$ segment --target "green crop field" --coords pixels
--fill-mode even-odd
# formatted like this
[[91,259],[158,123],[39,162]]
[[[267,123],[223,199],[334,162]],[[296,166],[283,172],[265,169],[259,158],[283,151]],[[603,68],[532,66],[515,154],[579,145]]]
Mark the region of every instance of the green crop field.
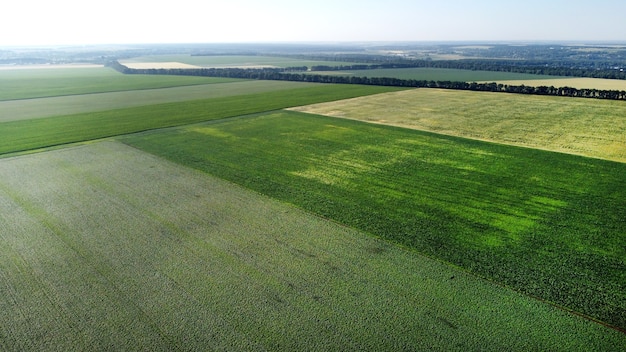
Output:
[[248,94],[182,102],[159,104],[121,109],[36,119],[11,121],[0,123],[0,154],[23,151],[75,142],[90,140],[158,128],[174,126],[285,108],[305,104],[342,99],[364,95],[392,91],[398,89],[389,87],[334,85],[320,85],[297,89],[287,89],[254,94]]
[[623,334],[477,278],[465,272],[408,251],[208,175],[169,162],[113,141],[0,160],[0,351],[79,350],[146,350],[150,351],[217,350],[335,351],[358,350],[513,350],[555,350],[616,351],[624,348]]
[[293,110],[338,117],[342,117],[429,131],[445,134],[555,151],[626,162],[626,103],[619,101],[584,99],[564,99],[560,97],[535,96],[511,94],[430,89],[415,89],[405,91],[300,107]]
[[155,55],[151,56],[144,56],[121,60],[121,63],[132,63],[175,62],[204,67],[234,67],[238,66],[243,67],[247,66],[250,67],[268,66],[277,67],[296,67],[320,65],[336,66],[345,65],[352,65],[357,63],[351,62],[323,61],[304,60],[281,57],[266,56],[234,55],[214,55],[202,56],[180,55]]
[[20,100],[0,101],[0,123],[11,121],[103,111],[124,108],[185,101],[234,96],[284,90],[289,90],[316,86],[311,83],[279,81],[236,81],[236,82],[208,84],[167,88],[146,89],[117,92],[99,93]]
[[488,82],[503,80],[511,81],[516,80],[525,80],[530,81],[538,79],[542,79],[563,78],[550,76],[506,72],[486,71],[480,71],[453,69],[425,68],[402,68],[398,69],[383,69],[361,70],[337,71],[315,71],[310,73],[315,74],[322,74],[348,76],[363,77],[384,77],[404,79],[443,81],[463,81],[468,82],[477,81],[490,81]]
[[623,244],[626,239],[626,164],[445,136],[424,132],[294,112],[275,112],[250,118],[139,135],[123,139],[127,143],[147,151],[202,170],[281,200],[295,204],[311,212],[452,263],[497,283],[585,314],[626,329],[626,250]]
[[201,84],[231,82],[235,79],[221,78],[174,76],[138,75],[124,75],[110,68],[101,67],[99,68],[68,68],[0,70],[0,101],[7,100],[94,93],[118,91],[127,91],[139,89],[161,88]]
[[[510,94],[478,95],[430,90],[400,98],[403,88],[259,81],[223,81],[199,77],[125,76],[106,68],[0,71],[0,142],[0,350],[503,350],[561,350],[610,351],[626,349],[626,291],[625,164],[486,142],[281,109],[337,100],[336,111],[352,98],[371,95],[358,103],[364,120],[382,122],[416,110],[438,127],[472,125],[457,118],[467,112],[501,127],[483,133],[522,139],[533,135],[531,129],[511,123],[543,116],[589,146],[614,138],[605,150],[621,150],[626,143],[620,133],[621,106],[586,99],[524,100],[534,98]],[[326,63],[293,64],[278,58],[248,57],[188,57],[188,64],[297,66]],[[159,57],[160,62],[186,62],[184,57]],[[541,137],[553,145],[562,140],[555,132],[552,139]],[[76,147],[65,144],[92,141]]]

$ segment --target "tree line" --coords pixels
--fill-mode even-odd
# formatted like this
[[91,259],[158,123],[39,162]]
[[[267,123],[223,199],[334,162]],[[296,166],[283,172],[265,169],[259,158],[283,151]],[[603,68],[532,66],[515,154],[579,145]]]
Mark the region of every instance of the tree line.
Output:
[[311,71],[363,70],[370,69],[399,68],[436,68],[521,73],[572,77],[582,77],[612,79],[626,79],[623,62],[611,61],[585,60],[581,59],[571,60],[564,59],[556,60],[541,60],[527,59],[523,60],[503,59],[471,59],[449,60],[415,59],[384,55],[349,53],[345,54],[319,55],[289,55],[290,58],[324,61],[347,62],[359,62],[359,64],[349,65],[316,65],[311,67]]
[[511,64],[511,61],[485,60],[402,60],[404,61],[380,63],[347,65],[334,66],[328,65],[316,65],[311,67],[311,71],[338,71],[357,70],[378,69],[401,68],[430,68],[457,69],[479,71],[489,71],[519,73],[573,77],[581,77],[611,79],[626,79],[626,73],[623,69],[609,68],[591,68],[558,66],[545,62],[528,62]]
[[263,80],[276,80],[339,84],[355,84],[423,88],[432,88],[510,93],[590,98],[618,100],[626,100],[626,91],[591,89],[580,89],[568,87],[512,85],[500,84],[494,82],[488,83],[453,81],[443,81],[404,79],[384,77],[364,77],[323,75],[300,72],[306,70],[306,67],[248,69],[240,68],[201,68],[186,69],[182,68],[168,69],[132,69],[125,66],[116,61],[111,61],[108,66],[124,74],[175,75],[218,77]]

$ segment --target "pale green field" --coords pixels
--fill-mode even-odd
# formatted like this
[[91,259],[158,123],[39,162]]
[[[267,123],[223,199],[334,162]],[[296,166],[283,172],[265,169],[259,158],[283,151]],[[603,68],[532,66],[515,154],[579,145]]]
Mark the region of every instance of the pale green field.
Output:
[[136,90],[141,89],[161,88],[202,84],[230,82],[237,80],[226,78],[196,77],[186,76],[154,75],[124,75],[110,68],[104,67],[63,67],[59,68],[39,69],[6,69],[0,70],[0,100],[26,99],[55,96]]
[[290,67],[324,65],[335,66],[356,64],[352,62],[320,61],[308,60],[304,60],[281,57],[265,56],[239,55],[224,55],[202,56],[180,55],[155,55],[151,56],[144,56],[120,60],[122,64],[128,63],[159,62],[177,62],[204,67],[213,67],[217,68],[224,67],[251,67],[260,66],[283,67]]
[[292,110],[399,126],[476,139],[618,161],[626,163],[626,103],[618,101],[481,92],[429,89],[416,89],[300,107]]
[[164,103],[178,102],[202,99],[225,97],[239,95],[311,87],[314,83],[276,81],[239,81],[235,82],[208,84],[167,88],[135,90],[122,92],[115,92],[66,96],[21,100],[0,101],[0,123],[11,121],[101,111]]
[[620,350],[626,346],[623,334],[474,277],[456,269],[309,214],[205,174],[182,167],[115,142],[102,142],[83,146],[0,160],[0,350],[15,351],[38,350],[405,350],[463,351],[474,350]]
[[[519,80],[494,80],[498,83],[517,86],[521,85],[538,87],[542,86],[551,87],[549,86],[560,87],[570,87],[580,89],[616,90],[621,91],[626,89],[626,80],[605,79],[595,78],[553,78],[549,79],[539,79],[527,80],[523,79]],[[484,81],[485,84],[490,82]]]

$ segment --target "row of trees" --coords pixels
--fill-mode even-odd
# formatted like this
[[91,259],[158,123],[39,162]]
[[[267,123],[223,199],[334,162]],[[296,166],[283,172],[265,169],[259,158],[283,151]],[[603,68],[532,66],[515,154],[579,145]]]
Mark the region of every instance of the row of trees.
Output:
[[[483,59],[439,60],[409,58],[396,56],[352,53],[342,54],[294,55],[288,56],[292,58],[324,61],[347,62],[357,62],[361,64],[339,66],[335,65],[317,65],[312,67],[312,71],[357,70],[388,68],[441,68],[522,73],[561,76],[615,79],[626,79],[625,65],[622,59],[604,60],[584,59],[579,56],[559,56],[560,59],[536,59],[531,58],[519,59],[499,59],[495,58]],[[536,57],[545,57],[540,54]]]
[[580,89],[569,87],[542,86],[538,87],[521,85],[506,85],[494,83],[484,83],[453,81],[440,81],[405,79],[378,77],[353,77],[312,74],[299,72],[303,70],[302,66],[289,69],[277,68],[248,69],[238,68],[213,68],[191,69],[132,69],[125,66],[115,60],[107,65],[125,74],[177,75],[220,77],[263,80],[278,80],[340,84],[352,84],[428,88],[433,88],[511,93],[560,96],[622,100],[626,100],[626,91],[589,89]]
[[538,62],[527,62],[514,64],[510,61],[484,60],[402,60],[404,61],[381,63],[346,65],[337,66],[325,65],[318,65],[310,67],[312,71],[336,71],[377,69],[396,68],[433,68],[458,69],[480,71],[490,71],[522,73],[544,75],[599,78],[610,79],[626,79],[626,73],[623,69],[607,68],[587,68],[556,66],[552,66],[548,63]]

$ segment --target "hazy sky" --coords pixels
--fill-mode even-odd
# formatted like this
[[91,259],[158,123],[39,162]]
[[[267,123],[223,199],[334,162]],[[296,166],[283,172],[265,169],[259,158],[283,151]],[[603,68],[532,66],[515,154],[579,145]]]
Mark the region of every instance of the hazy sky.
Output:
[[520,1],[498,0],[297,0],[173,0],[169,1],[155,0],[11,0],[0,5],[0,45],[152,43],[245,42],[344,41],[504,41],[515,40],[626,41],[626,0],[526,0]]

